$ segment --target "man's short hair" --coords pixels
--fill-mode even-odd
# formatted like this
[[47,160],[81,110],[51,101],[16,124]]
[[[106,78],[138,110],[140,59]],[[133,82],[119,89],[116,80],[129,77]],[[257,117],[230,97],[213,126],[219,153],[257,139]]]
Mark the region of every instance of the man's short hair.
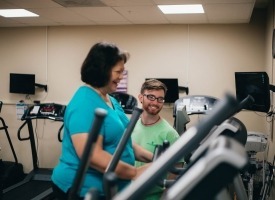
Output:
[[165,95],[167,91],[167,88],[165,84],[160,81],[156,79],[149,79],[147,80],[143,83],[141,88],[140,93],[143,94],[145,90],[163,90]]

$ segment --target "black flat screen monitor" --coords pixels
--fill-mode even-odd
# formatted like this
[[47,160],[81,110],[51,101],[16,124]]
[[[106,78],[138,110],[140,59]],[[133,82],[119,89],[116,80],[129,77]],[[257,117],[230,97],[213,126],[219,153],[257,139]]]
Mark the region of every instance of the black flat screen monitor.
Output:
[[165,103],[173,103],[177,100],[179,99],[179,94],[178,79],[176,78],[146,78],[146,80],[152,79],[156,79],[160,81],[165,84],[168,90],[167,91],[165,98]]
[[269,111],[270,107],[270,99],[269,82],[269,78],[266,72],[235,72],[235,78],[236,96],[237,100],[241,101],[245,99],[248,95],[251,95],[254,99],[254,103],[244,108],[245,109],[253,111],[265,112],[266,113]]
[[10,84],[9,91],[10,93],[25,94],[35,94],[35,75],[33,74],[24,74],[14,73],[10,73]]

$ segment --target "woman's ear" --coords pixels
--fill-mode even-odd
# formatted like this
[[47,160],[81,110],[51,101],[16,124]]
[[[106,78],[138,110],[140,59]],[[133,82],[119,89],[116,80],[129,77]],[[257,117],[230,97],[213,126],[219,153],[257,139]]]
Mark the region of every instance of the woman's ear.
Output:
[[141,104],[143,100],[143,95],[141,93],[140,95],[139,93],[138,98],[140,102]]

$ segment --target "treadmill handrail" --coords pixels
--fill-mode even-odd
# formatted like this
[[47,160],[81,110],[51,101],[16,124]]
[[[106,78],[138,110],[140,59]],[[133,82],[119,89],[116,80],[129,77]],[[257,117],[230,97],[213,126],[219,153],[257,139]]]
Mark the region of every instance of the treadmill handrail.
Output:
[[61,142],[62,142],[62,135],[61,137],[62,132],[61,134],[63,127],[64,129],[64,122],[59,129],[58,132],[58,141]]
[[27,120],[25,121],[24,122],[19,128],[17,134],[17,136],[20,141],[29,140],[30,139],[30,135],[29,137],[24,137],[26,138],[21,137],[21,131],[23,128],[28,122]]
[[[8,127],[5,122],[3,118],[1,117],[0,116],[0,120],[2,124],[2,127],[1,125],[0,130],[4,130],[6,134],[6,136],[8,140],[10,147],[12,151],[13,156],[16,164],[17,163],[18,163],[17,155],[16,155],[11,139],[9,135],[8,128]],[[0,100],[0,104],[2,107],[2,104]],[[1,112],[1,107],[0,110]]]

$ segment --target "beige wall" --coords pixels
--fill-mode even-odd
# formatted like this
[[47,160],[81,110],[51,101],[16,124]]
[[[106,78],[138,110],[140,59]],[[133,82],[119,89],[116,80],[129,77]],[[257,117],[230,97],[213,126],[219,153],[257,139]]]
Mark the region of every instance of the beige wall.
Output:
[[[266,40],[266,26],[260,14],[255,20],[249,24],[223,25],[157,25],[113,26],[78,26],[46,27],[16,28],[0,28],[0,78],[1,82],[0,93],[0,99],[5,103],[1,114],[9,127],[9,131],[12,138],[19,161],[23,163],[25,172],[30,171],[32,167],[30,155],[31,155],[29,141],[19,142],[17,138],[17,130],[23,122],[16,119],[15,103],[22,99],[29,103],[30,101],[23,95],[9,94],[9,73],[36,73],[36,83],[48,84],[48,93],[38,89],[36,95],[31,96],[31,100],[41,100],[41,102],[52,102],[66,104],[74,92],[81,83],[79,74],[80,66],[91,46],[96,42],[104,40],[113,42],[131,53],[131,57],[126,66],[128,70],[128,93],[137,95],[142,82],[148,77],[165,78],[178,78],[180,86],[188,86],[190,90],[190,95],[208,95],[220,98],[227,92],[235,94],[234,71],[271,71],[266,68],[266,56],[265,52],[268,47]],[[37,130],[40,167],[53,167],[58,160],[61,145],[57,140],[57,132],[62,123],[46,120],[33,120],[34,126]],[[271,134],[263,113],[243,111],[237,115],[245,124],[248,130],[258,131]],[[5,136],[0,134],[0,145],[2,149],[2,156],[4,160],[13,160]],[[166,105],[161,114],[173,124],[172,112],[172,105]],[[199,116],[192,116],[192,124],[197,122]],[[22,132],[27,135],[26,127]]]

